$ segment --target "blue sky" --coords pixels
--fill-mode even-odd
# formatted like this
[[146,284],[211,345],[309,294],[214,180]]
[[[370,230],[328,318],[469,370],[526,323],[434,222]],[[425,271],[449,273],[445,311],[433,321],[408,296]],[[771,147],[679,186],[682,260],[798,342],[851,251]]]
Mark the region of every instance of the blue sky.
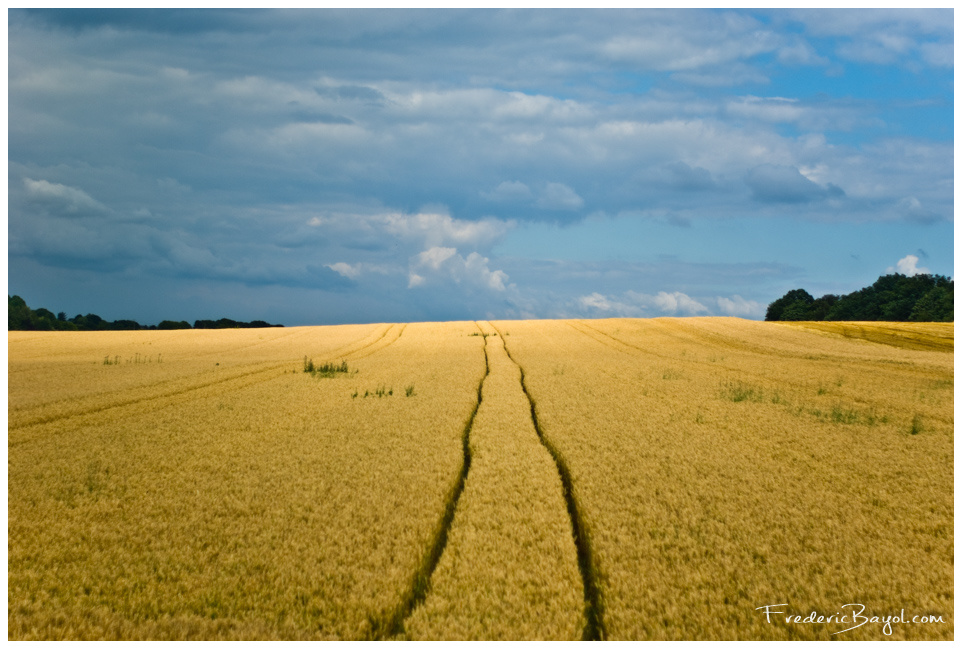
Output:
[[35,307],[150,322],[210,318],[261,319],[288,325],[496,318],[728,315],[761,319],[768,303],[795,287],[817,295],[855,291],[889,271],[953,274],[954,124],[953,10],[860,10],[330,11],[46,11],[8,11],[8,290]]

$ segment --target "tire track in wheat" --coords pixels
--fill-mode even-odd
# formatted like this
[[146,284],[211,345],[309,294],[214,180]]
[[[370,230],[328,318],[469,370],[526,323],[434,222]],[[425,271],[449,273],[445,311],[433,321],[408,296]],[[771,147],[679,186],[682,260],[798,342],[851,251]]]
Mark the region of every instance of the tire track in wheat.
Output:
[[[556,466],[563,487],[564,497],[571,522],[584,589],[584,611],[586,622],[582,640],[604,640],[607,636],[604,623],[604,610],[600,582],[597,556],[592,551],[591,538],[578,504],[571,473],[565,458],[546,436],[538,420],[536,404],[528,389],[523,368],[511,355],[505,343],[504,350],[509,359],[516,365],[520,373],[521,388],[530,405],[530,415],[540,442],[549,453]],[[504,342],[503,333],[495,327]]]
[[[371,343],[341,356],[346,360],[359,360],[370,356],[386,348],[399,340],[407,324],[395,324],[389,326],[380,337]],[[377,346],[382,342],[386,341],[383,345]]]
[[410,588],[382,628],[374,629],[373,635],[377,639],[384,639],[404,633],[404,622],[425,599],[430,588],[431,579],[444,552],[459,500],[464,489],[471,464],[470,436],[477,413],[482,401],[482,392],[484,383],[488,376],[490,368],[488,360],[487,339],[483,338],[484,343],[485,373],[477,387],[477,400],[465,424],[462,435],[462,444],[463,458],[462,465],[446,503],[434,537],[426,552],[419,567],[412,580]]
[[[273,372],[290,366],[290,361],[280,362],[268,362],[266,367],[235,373],[230,376],[165,390],[157,392],[158,388],[162,389],[183,379],[174,379],[153,384],[143,389],[149,394],[129,398],[125,398],[85,407],[83,406],[59,412],[24,418],[9,425],[8,431],[20,431],[27,428],[104,412],[115,409],[144,404],[153,401],[159,401],[198,391],[212,386],[235,382],[249,377],[270,374],[259,381],[246,382],[243,387],[270,380],[278,375]],[[396,325],[388,324],[376,339],[346,353],[342,351],[357,345],[373,334],[369,334],[324,356],[331,360],[347,357],[353,360],[366,357],[396,341],[406,325]],[[357,354],[369,349],[385,339],[390,331],[396,327],[397,335],[384,346],[359,356]],[[33,409],[48,409],[54,404],[44,404]],[[98,399],[103,400],[105,395],[97,395]]]

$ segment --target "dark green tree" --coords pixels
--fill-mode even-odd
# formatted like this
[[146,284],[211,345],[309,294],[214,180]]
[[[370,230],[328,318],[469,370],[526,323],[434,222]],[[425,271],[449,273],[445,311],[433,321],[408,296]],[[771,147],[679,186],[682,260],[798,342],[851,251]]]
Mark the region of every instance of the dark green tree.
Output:
[[164,330],[191,329],[191,325],[185,321],[176,321],[164,320],[157,325],[157,329]]
[[[803,289],[794,289],[785,294],[782,298],[777,299],[768,306],[765,319],[769,321],[775,321],[788,319],[799,320],[809,319],[805,315],[814,302],[814,298],[808,292]],[[789,310],[789,318],[786,318],[784,314],[785,310]]]

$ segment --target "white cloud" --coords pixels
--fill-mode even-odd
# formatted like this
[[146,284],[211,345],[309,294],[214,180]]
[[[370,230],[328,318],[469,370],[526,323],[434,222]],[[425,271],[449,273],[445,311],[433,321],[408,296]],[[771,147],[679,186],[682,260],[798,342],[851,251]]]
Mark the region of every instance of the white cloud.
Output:
[[501,240],[505,234],[515,227],[515,221],[487,217],[477,220],[455,219],[440,208],[433,208],[414,213],[373,211],[368,213],[353,211],[313,215],[305,221],[308,226],[325,230],[342,237],[361,234],[382,239],[392,239],[409,244],[421,249],[442,246],[485,248]]
[[603,311],[612,311],[613,306],[608,298],[596,292],[586,296],[582,296],[577,299],[578,304],[584,308],[589,309],[593,309]]
[[462,220],[453,218],[448,214],[436,211],[413,214],[395,213],[384,214],[373,217],[373,221],[379,221],[388,233],[410,240],[418,240],[429,246],[439,246],[445,243],[473,247],[488,246],[499,240],[514,226],[513,222],[490,218],[478,220]]
[[635,65],[651,69],[671,71],[691,70],[748,59],[764,52],[775,51],[782,39],[752,18],[729,13],[719,14],[689,14],[684,30],[676,29],[677,25],[659,19],[658,14],[648,13],[646,24],[634,26],[631,34],[618,34],[608,39],[601,47],[603,54],[617,61],[628,61]]
[[638,304],[633,304],[594,292],[588,295],[581,296],[576,299],[575,304],[580,312],[595,315],[601,315],[623,317],[643,317],[647,315],[645,307]]
[[677,315],[709,315],[709,309],[700,302],[681,292],[670,292],[661,291],[653,295],[628,290],[621,300],[595,292],[578,297],[575,302],[582,312],[596,312],[622,317],[647,317],[658,314]]
[[918,267],[919,257],[910,254],[896,262],[896,267],[889,267],[886,272],[890,273],[897,272],[904,275],[911,276],[922,274],[930,274],[930,269],[923,267]]
[[693,316],[699,313],[707,313],[709,309],[684,293],[676,292],[669,293],[662,291],[657,294],[654,298],[654,303],[661,311],[671,314],[680,313]]
[[457,250],[453,248],[434,247],[420,253],[417,258],[417,266],[430,268],[435,271],[439,270],[442,264],[453,256],[457,254]]
[[468,255],[464,265],[468,277],[474,278],[481,284],[492,290],[500,291],[504,291],[506,287],[505,282],[508,278],[507,274],[500,270],[491,271],[488,267],[489,260],[476,252],[473,252]]
[[764,316],[767,308],[765,305],[756,301],[747,300],[738,295],[733,295],[731,298],[721,297],[716,298],[719,311],[724,315],[748,318],[760,318]]
[[55,205],[61,210],[70,214],[85,212],[98,212],[103,213],[109,211],[105,206],[82,190],[61,184],[49,182],[45,180],[35,180],[28,178],[22,178],[29,197],[35,200]]
[[360,273],[360,263],[353,266],[344,262],[338,262],[338,263],[327,265],[327,267],[350,279],[355,279]]
[[454,282],[456,284],[464,284],[500,292],[506,289],[507,274],[500,270],[490,270],[489,259],[473,251],[465,258],[453,248],[433,247],[420,253],[412,260],[409,272],[409,288],[425,285],[429,280]]

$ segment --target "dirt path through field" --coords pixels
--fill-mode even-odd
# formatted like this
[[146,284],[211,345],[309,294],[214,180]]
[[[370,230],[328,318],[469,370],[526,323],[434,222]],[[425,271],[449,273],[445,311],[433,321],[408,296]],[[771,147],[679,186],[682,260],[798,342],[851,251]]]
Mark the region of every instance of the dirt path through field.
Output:
[[540,442],[531,417],[531,405],[523,391],[518,366],[509,359],[500,336],[489,323],[480,325],[487,338],[489,372],[482,389],[482,399],[470,434],[471,466],[444,552],[434,576],[426,599],[405,624],[406,634],[413,639],[581,639],[584,625],[584,594],[572,530],[556,465]]

